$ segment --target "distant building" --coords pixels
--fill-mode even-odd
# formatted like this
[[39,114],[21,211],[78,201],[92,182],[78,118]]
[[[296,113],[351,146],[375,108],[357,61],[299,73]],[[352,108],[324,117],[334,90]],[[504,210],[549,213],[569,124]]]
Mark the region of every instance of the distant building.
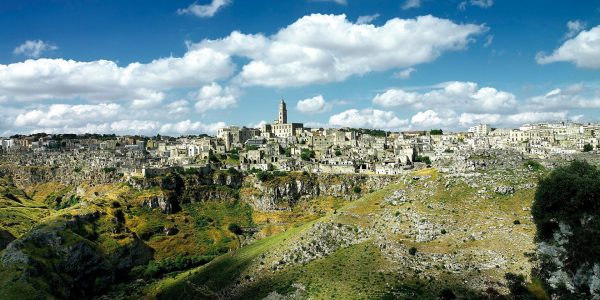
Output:
[[473,133],[476,137],[486,136],[491,132],[491,128],[489,124],[479,124],[475,126],[469,128],[468,132]]
[[287,114],[287,107],[285,101],[282,99],[279,106],[278,118],[271,124],[265,124],[261,125],[261,135],[266,138],[278,137],[281,138],[291,137],[295,136],[303,130],[304,128],[302,123],[288,123]]

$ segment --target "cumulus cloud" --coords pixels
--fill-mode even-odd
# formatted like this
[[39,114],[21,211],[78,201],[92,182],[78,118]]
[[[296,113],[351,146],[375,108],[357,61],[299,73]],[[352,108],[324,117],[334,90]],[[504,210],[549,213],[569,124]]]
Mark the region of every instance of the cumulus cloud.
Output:
[[209,85],[203,86],[198,92],[196,96],[196,100],[195,109],[199,112],[205,112],[210,110],[221,109],[226,109],[235,106],[237,102],[234,89],[225,86],[225,88],[214,82]]
[[411,19],[391,19],[379,27],[367,24],[355,24],[348,21],[345,15],[331,15],[313,14],[302,18],[269,37],[260,34],[250,35],[234,32],[221,40],[206,40],[192,46],[197,49],[211,49],[230,54],[249,58],[250,62],[243,66],[237,78],[243,85],[258,85],[270,87],[285,87],[342,81],[353,75],[358,75],[395,68],[408,68],[415,65],[432,61],[446,51],[465,49],[474,36],[486,30],[486,26],[470,24],[457,24],[449,20],[437,18],[429,15]]
[[350,109],[334,115],[329,118],[329,125],[342,127],[365,128],[379,128],[383,129],[396,130],[408,124],[408,120],[399,118],[391,111],[385,111],[374,109],[364,109],[360,110],[356,109]]
[[186,8],[177,10],[177,14],[189,14],[194,15],[198,17],[205,18],[212,17],[222,8],[230,4],[232,0],[212,0],[211,3],[204,5],[197,4],[196,2],[192,4]]
[[357,19],[356,24],[369,24],[375,20],[381,15],[377,14],[374,14],[372,15],[367,15],[359,16]]
[[100,122],[113,119],[121,110],[121,106],[113,103],[103,103],[95,105],[79,105],[53,104],[48,107],[35,109],[21,113],[17,115],[14,124],[19,127],[52,127],[79,126],[88,123],[93,115],[94,122]]
[[[8,132],[31,133],[36,132],[57,133],[105,133],[153,135],[159,132],[165,134],[179,135],[184,134],[215,133],[218,128],[225,126],[223,122],[208,123],[196,122],[189,120],[175,122],[167,121],[168,117],[145,119],[140,115],[116,103],[102,103],[100,104],[81,104],[77,105],[61,104],[53,104],[30,109],[23,109],[19,111],[12,109],[11,114],[17,115],[12,119],[0,113],[0,116],[6,117],[13,124],[1,124],[0,128]],[[180,100],[166,105],[175,109],[187,105],[186,100]]]
[[314,97],[298,101],[296,108],[302,113],[311,114],[322,113],[330,109],[331,105],[325,101],[322,95],[319,95]]
[[591,68],[595,69],[600,68],[600,25],[589,30],[585,30],[580,32],[574,37],[564,42],[558,49],[554,50],[552,54],[546,55],[545,53],[541,52],[536,55],[536,61],[540,64],[547,64],[557,62],[570,62],[581,68]]
[[395,73],[394,74],[393,76],[396,78],[403,79],[408,79],[416,70],[415,68],[411,67]]
[[494,2],[493,0],[470,0],[470,4],[476,6],[483,8],[488,8],[492,6],[493,6]]
[[141,89],[138,91],[138,95],[141,96],[139,99],[134,99],[132,102],[131,107],[137,109],[141,109],[155,107],[161,103],[165,97],[165,93],[153,91],[149,90]]
[[562,88],[557,88],[550,91],[543,95],[535,96],[527,100],[524,104],[527,108],[542,110],[571,109],[596,109],[600,108],[600,89],[594,86],[589,86],[582,84],[575,84]]
[[493,0],[471,0],[469,1],[464,1],[460,2],[458,8],[461,10],[466,10],[467,6],[467,5],[476,6],[482,8],[488,8],[492,6],[493,6],[494,2]]
[[58,48],[57,46],[50,43],[39,40],[27,40],[22,44],[14,49],[13,53],[19,55],[23,55],[32,58],[38,58],[44,53],[50,51],[57,50]]
[[405,10],[413,8],[417,8],[421,6],[421,0],[406,0],[402,6],[402,9]]
[[167,123],[161,126],[159,132],[161,133],[182,135],[183,134],[192,134],[209,133],[214,134],[218,129],[226,126],[225,122],[219,122],[207,124],[200,122],[193,122],[190,120],[186,120],[175,123]]
[[419,109],[435,107],[435,108],[458,109],[468,112],[494,112],[499,110],[508,111],[515,109],[517,102],[516,97],[511,93],[497,90],[491,87],[485,87],[479,88],[477,84],[472,82],[457,82],[443,83],[437,88],[425,93],[411,92],[400,89],[390,89],[382,93],[375,96],[372,101],[375,104],[385,107],[411,107],[415,109]]
[[189,103],[188,101],[184,99],[179,99],[181,100],[174,101],[170,103],[165,106],[168,111],[169,115],[180,115],[185,113],[188,111],[188,107]]
[[568,21],[567,23],[567,27],[568,31],[565,35],[565,39],[569,39],[575,36],[580,32],[586,29],[587,25],[586,23],[579,20],[576,20],[572,21]]
[[485,40],[484,47],[486,47],[486,48],[490,46],[491,45],[492,45],[494,39],[494,35],[488,35]]
[[59,59],[42,59],[32,60],[6,65],[0,64],[0,93],[5,95],[17,101],[48,99],[82,98],[96,100],[138,99],[148,94],[148,90],[165,90],[184,87],[192,87],[218,79],[228,77],[233,71],[234,67],[229,56],[211,49],[197,49],[189,51],[182,57],[172,57],[158,59],[146,64],[138,63],[132,63],[124,67],[119,67],[115,62],[103,60],[87,62]]
[[347,5],[347,0],[311,0],[309,1],[316,2],[331,2],[341,5]]
[[454,118],[452,117],[454,113],[452,112],[446,113],[447,117],[443,117],[435,111],[431,110],[427,110],[422,112],[418,112],[412,116],[411,121],[411,126],[419,128],[430,128],[434,126],[449,126],[454,125]]

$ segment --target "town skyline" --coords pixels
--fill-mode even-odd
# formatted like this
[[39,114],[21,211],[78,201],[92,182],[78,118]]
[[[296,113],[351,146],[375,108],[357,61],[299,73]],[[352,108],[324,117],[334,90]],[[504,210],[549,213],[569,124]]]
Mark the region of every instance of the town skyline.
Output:
[[575,6],[566,1],[532,1],[528,2],[477,0],[436,3],[425,1],[310,1],[246,3],[232,0],[198,1],[157,1],[150,5],[140,2],[94,1],[84,4],[63,0],[6,2],[0,6],[0,18],[4,33],[0,37],[0,136],[38,132],[55,133],[112,133],[122,135],[164,135],[216,134],[218,128],[233,125],[257,127],[272,120],[275,106],[283,96],[288,103],[289,118],[315,128],[366,128],[393,131],[439,128],[460,131],[481,123],[514,129],[522,124],[569,120],[581,123],[598,122],[600,107],[599,64],[600,42],[599,5],[593,1],[581,1]]

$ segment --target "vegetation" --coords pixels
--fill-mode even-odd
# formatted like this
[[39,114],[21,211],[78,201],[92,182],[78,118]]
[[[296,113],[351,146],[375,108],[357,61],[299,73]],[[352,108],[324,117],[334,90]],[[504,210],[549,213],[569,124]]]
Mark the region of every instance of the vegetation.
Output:
[[414,160],[416,162],[422,162],[428,165],[432,164],[431,163],[430,157],[426,156],[417,155]]
[[593,146],[591,144],[587,143],[586,143],[583,148],[583,152],[588,152],[593,150]]
[[430,131],[430,135],[443,135],[443,130],[441,129],[431,129]]
[[524,166],[534,171],[539,171],[544,170],[544,167],[538,162],[534,160],[530,159],[529,159],[525,161]]
[[[570,165],[557,168],[545,178],[540,180],[532,208],[532,213],[537,230],[537,241],[564,248],[565,253],[561,260],[569,262],[561,267],[569,274],[575,274],[582,268],[600,263],[600,245],[596,242],[600,237],[600,169],[584,161],[573,161]],[[551,259],[542,258],[540,277],[547,280],[553,271],[558,268]],[[566,288],[559,288],[554,292],[567,298],[573,297]],[[555,238],[555,233],[569,231],[565,236],[565,241],[558,242]],[[589,290],[584,286],[576,286],[577,291],[580,295],[589,295]]]
[[300,154],[301,159],[305,161],[309,161],[310,159],[314,158],[316,154],[315,151],[308,149],[302,149],[301,152],[301,156]]

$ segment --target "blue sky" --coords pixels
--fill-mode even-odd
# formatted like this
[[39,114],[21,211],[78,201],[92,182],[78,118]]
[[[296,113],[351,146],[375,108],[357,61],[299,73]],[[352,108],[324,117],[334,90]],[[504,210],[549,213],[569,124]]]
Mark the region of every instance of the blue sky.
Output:
[[0,135],[35,132],[102,132],[154,134],[194,134],[213,131],[224,124],[251,125],[274,120],[280,97],[287,100],[290,120],[316,126],[345,126],[380,128],[389,130],[443,128],[460,130],[483,121],[499,127],[514,127],[522,123],[568,119],[582,122],[599,121],[600,114],[600,3],[596,1],[506,1],[480,0],[434,1],[298,0],[292,1],[190,0],[84,0],[7,0],[0,4]]

